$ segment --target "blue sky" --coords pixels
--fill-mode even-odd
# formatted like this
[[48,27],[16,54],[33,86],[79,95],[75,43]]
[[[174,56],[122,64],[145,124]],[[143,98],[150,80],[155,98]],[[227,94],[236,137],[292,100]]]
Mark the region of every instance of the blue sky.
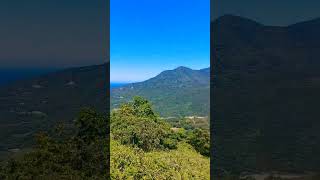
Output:
[[208,0],[127,0],[110,0],[110,46],[111,74],[111,82],[129,82],[142,81],[152,77],[164,70],[171,69],[181,66],[186,66],[195,69],[199,69],[209,67],[210,61],[210,51],[209,47],[210,41],[210,1]]

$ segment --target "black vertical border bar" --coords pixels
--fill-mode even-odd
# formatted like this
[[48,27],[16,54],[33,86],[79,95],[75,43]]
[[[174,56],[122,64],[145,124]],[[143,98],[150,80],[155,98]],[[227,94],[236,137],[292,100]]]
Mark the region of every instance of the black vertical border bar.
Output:
[[209,113],[210,119],[210,164],[210,179],[214,179],[215,172],[214,169],[215,169],[214,164],[215,166],[214,160],[216,155],[215,151],[215,147],[214,134],[215,134],[214,127],[214,113],[213,115],[214,109],[213,97],[214,81],[214,67],[215,63],[214,63],[213,44],[214,44],[213,41],[214,36],[212,32],[213,32],[213,28],[212,24],[213,20],[214,0],[210,0],[209,4],[210,8],[210,16],[209,21],[210,19],[210,29],[209,27],[210,35],[210,43],[209,47],[210,51],[210,93],[210,115]]
[[107,145],[107,157],[106,161],[107,165],[107,170],[106,168],[108,179],[111,179],[110,174],[110,0],[104,0],[102,1],[106,1],[106,12],[105,17],[106,15],[105,22],[103,23],[105,35],[104,37],[106,47],[105,48],[106,68],[106,93],[107,100],[106,115],[107,120],[108,118],[107,129],[107,133],[106,137]]
[[210,126],[209,124],[210,132],[210,179],[213,179],[213,154],[214,156],[213,149],[213,122],[213,118],[212,107],[213,103],[212,102],[213,97],[212,92],[212,81],[213,67],[212,50],[211,52],[212,42],[212,27],[211,23],[212,21],[212,15],[211,15],[213,10],[212,6],[213,0],[210,0],[209,4],[210,8],[210,14],[209,12],[210,17],[209,19],[210,23],[209,30],[210,36],[209,34],[210,42],[209,48],[210,58],[210,95],[210,111],[209,115],[210,119]]

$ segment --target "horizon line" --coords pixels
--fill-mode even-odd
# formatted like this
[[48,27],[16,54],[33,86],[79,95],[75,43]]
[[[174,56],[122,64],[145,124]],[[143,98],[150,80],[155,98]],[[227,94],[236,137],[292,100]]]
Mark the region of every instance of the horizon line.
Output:
[[210,64],[208,67],[202,68],[196,68],[194,69],[187,66],[180,65],[178,66],[174,67],[176,68],[172,68],[160,71],[160,72],[153,76],[145,78],[146,79],[132,80],[111,80],[110,78],[110,84],[113,83],[129,84],[134,83],[143,82],[148,80],[157,76],[161,73],[165,71],[168,71],[177,69],[181,67],[187,68],[192,70],[196,70],[197,71],[205,69],[210,68]]

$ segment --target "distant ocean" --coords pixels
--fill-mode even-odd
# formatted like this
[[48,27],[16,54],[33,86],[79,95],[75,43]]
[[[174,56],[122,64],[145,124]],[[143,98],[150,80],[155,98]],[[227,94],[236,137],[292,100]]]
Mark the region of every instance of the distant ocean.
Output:
[[[55,71],[57,71],[53,69],[0,69],[0,86],[5,85],[9,83],[13,82],[17,80],[21,80],[39,76],[45,74]],[[115,88],[123,86],[129,83],[115,83],[111,82],[110,85],[110,89]]]
[[38,76],[51,72],[55,71],[55,69],[0,69],[0,86],[5,85],[9,83],[13,82],[17,80],[21,80]]
[[111,81],[110,85],[110,89],[120,87],[125,85],[128,83],[112,83]]

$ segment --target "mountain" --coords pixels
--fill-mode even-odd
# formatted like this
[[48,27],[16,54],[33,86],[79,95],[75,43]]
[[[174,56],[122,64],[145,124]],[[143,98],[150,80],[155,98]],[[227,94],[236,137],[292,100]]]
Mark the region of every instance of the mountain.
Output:
[[320,100],[320,34],[320,18],[284,27],[272,26],[267,26],[249,19],[231,15],[224,15],[211,23],[211,58],[213,62],[213,98],[212,111],[214,115],[213,128],[214,126],[213,137],[215,137],[215,166],[231,172],[258,171],[318,171],[318,164],[320,158],[314,154],[320,153],[320,122],[318,118],[320,114],[318,108]]
[[72,68],[54,72],[39,76],[13,82],[7,85],[0,87],[0,156],[5,155],[10,151],[15,151],[29,147],[33,142],[33,138],[34,134],[42,130],[48,130],[52,131],[54,126],[61,122],[66,124],[66,128],[69,129],[74,119],[81,108],[86,107],[90,107],[95,108],[101,112],[106,112],[108,103],[107,94],[107,63],[102,65],[98,65],[76,68]]
[[166,117],[173,117],[197,115],[202,116],[208,116],[209,112],[209,98],[210,86],[209,84],[210,72],[209,68],[198,70],[193,70],[189,68],[181,66],[173,70],[162,71],[159,75],[143,82],[128,84],[122,87],[111,89],[111,107],[116,108],[120,103],[131,100],[133,96],[143,96],[152,102],[156,111],[160,113],[161,116]]
[[[250,69],[250,72],[271,72],[271,70],[292,73],[302,72],[317,73],[319,64],[317,59],[319,55],[318,50],[320,46],[318,30],[320,30],[320,19],[299,23],[286,27],[266,26],[250,20],[236,16],[229,15],[225,15],[213,22],[211,26],[213,37],[211,44],[213,48],[213,58],[217,60],[216,63],[222,63],[224,68],[241,69],[246,70]],[[224,56],[222,61],[218,60],[223,57],[214,57],[216,56]]]

